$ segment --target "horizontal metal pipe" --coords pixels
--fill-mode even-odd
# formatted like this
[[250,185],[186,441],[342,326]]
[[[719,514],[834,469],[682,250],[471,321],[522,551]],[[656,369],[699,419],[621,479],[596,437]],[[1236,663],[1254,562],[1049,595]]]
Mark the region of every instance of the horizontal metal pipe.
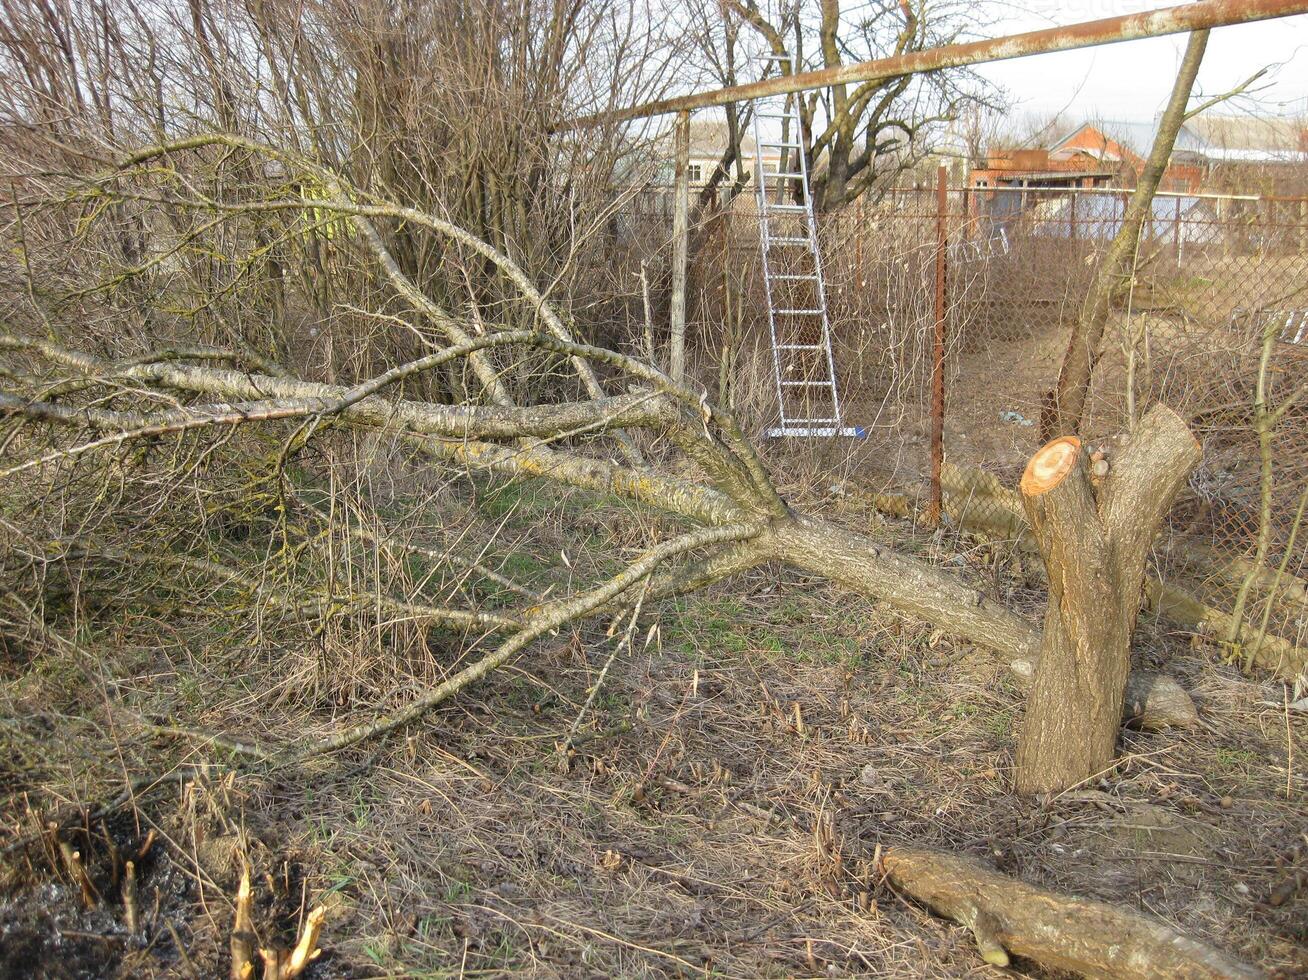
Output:
[[1308,12],[1308,0],[1199,0],[1195,3],[996,38],[943,46],[893,57],[784,76],[645,103],[624,109],[578,117],[557,127],[562,131],[589,127],[604,122],[614,122],[715,106],[852,82],[862,82],[989,62],[1270,19]]

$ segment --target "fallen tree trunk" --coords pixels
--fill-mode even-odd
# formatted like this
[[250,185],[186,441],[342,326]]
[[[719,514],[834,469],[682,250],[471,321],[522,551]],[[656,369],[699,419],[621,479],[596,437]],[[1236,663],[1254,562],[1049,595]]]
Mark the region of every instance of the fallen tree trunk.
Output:
[[1159,404],[1147,414],[1097,490],[1091,484],[1087,461],[1079,439],[1070,435],[1051,441],[1032,457],[1020,484],[1028,520],[1044,561],[1050,586],[1040,658],[1019,739],[1016,758],[1018,791],[1027,794],[1061,791],[1106,771],[1113,762],[1130,666],[1130,639],[1139,609],[1147,550],[1177,493],[1201,458],[1201,447],[1178,414]]
[[[1040,659],[1040,632],[1032,622],[991,600],[943,570],[900,556],[874,543],[866,536],[812,516],[780,524],[761,544],[773,558],[841,584],[857,592],[886,600],[904,612],[943,627],[1006,658],[1011,671],[1024,687],[1030,687]],[[1175,679],[1149,671],[1135,671],[1129,676],[1121,714],[1122,721],[1152,732],[1191,725],[1199,719],[1192,700]]]
[[984,959],[995,966],[1008,966],[1010,953],[1029,959],[1043,967],[1059,969],[1102,980],[1252,980],[1265,974],[1211,946],[1185,936],[1154,919],[1098,901],[1063,895],[1007,877],[968,857],[923,849],[895,847],[883,854],[883,867],[890,884],[940,915],[971,928]]
[[[276,399],[279,406],[331,413],[345,422],[393,429],[403,439],[458,465],[526,478],[541,478],[612,493],[717,525],[748,517],[743,475],[718,484],[723,489],[631,470],[602,460],[536,449],[511,448],[483,440],[522,432],[541,436],[590,424],[676,428],[681,418],[663,396],[639,395],[563,405],[520,408],[433,405],[406,400],[382,401],[371,383],[355,389],[168,362],[132,364],[117,368],[53,347],[0,336],[0,349],[36,350],[53,359],[201,395],[240,399]],[[1006,658],[1020,680],[1034,675],[1040,652],[1040,632],[1030,620],[1000,605],[945,570],[897,553],[864,535],[821,519],[788,513],[771,519],[768,530],[755,541],[721,557],[724,569],[775,560],[833,580],[965,638]],[[245,402],[184,409],[179,418],[87,409],[75,410],[10,397],[0,400],[0,414],[28,415],[42,422],[86,426],[127,436],[216,419],[244,424],[263,418]],[[1197,717],[1187,695],[1173,679],[1141,672],[1132,679],[1124,716],[1132,723],[1149,730],[1185,726]],[[554,341],[536,337],[534,343],[553,346]],[[674,582],[665,591],[680,591]]]

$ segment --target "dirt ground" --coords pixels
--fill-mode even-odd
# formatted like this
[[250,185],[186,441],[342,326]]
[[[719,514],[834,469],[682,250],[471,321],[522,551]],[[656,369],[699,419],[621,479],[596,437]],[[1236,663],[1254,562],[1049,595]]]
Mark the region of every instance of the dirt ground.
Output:
[[[292,768],[228,773],[235,756],[201,733],[295,745],[371,710],[370,684],[401,700],[421,684],[406,660],[354,662],[290,632],[255,646],[248,622],[164,622],[144,610],[88,635],[91,647],[0,644],[0,784],[4,885],[0,916],[0,975],[19,977],[211,977],[225,974],[239,862],[252,866],[260,941],[291,943],[308,908],[326,905],[325,952],[308,977],[989,976],[1040,972],[1020,961],[1010,972],[984,965],[966,932],[896,894],[875,872],[876,849],[904,842],[973,854],[1022,879],[1141,910],[1285,977],[1308,975],[1308,895],[1287,888],[1304,871],[1307,716],[1289,709],[1285,687],[1241,676],[1207,648],[1146,621],[1138,645],[1148,663],[1162,663],[1194,693],[1204,725],[1184,733],[1124,733],[1118,771],[1042,805],[1011,794],[1013,732],[1024,699],[991,655],[795,574],[765,570],[647,613],[632,653],[616,657],[603,623],[551,638],[402,734]],[[802,485],[791,496],[914,549],[1033,612],[1041,601],[1012,552],[959,535],[917,536],[843,499],[813,499]],[[641,535],[639,514],[604,501],[536,499],[510,511],[510,524],[563,515],[597,555],[631,548]],[[139,932],[129,936],[111,853],[138,856]],[[78,852],[93,887],[87,906],[43,828],[52,820]],[[85,813],[143,773],[158,776],[98,821]],[[518,572],[546,580],[552,555],[518,556]]]

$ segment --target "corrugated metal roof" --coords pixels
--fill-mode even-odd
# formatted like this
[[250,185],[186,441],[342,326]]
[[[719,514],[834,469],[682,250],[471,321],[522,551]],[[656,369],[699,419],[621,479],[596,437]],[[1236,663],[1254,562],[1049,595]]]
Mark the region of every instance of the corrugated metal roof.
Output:
[[1195,117],[1186,124],[1213,149],[1227,155],[1228,159],[1260,159],[1256,156],[1245,157],[1235,155],[1240,153],[1271,154],[1267,159],[1280,159],[1282,154],[1302,154],[1308,150],[1308,119],[1301,117],[1250,115],[1222,115],[1209,112]]

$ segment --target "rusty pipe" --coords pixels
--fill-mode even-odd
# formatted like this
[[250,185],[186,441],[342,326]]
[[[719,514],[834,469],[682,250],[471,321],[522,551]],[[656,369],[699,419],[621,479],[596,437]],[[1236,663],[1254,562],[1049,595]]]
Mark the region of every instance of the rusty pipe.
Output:
[[887,58],[766,79],[760,81],[644,103],[632,107],[578,117],[557,126],[560,131],[584,128],[604,122],[615,122],[709,107],[852,82],[861,82],[1074,49],[1277,18],[1308,12],[1308,0],[1200,0],[1189,4],[995,38],[938,47]]

